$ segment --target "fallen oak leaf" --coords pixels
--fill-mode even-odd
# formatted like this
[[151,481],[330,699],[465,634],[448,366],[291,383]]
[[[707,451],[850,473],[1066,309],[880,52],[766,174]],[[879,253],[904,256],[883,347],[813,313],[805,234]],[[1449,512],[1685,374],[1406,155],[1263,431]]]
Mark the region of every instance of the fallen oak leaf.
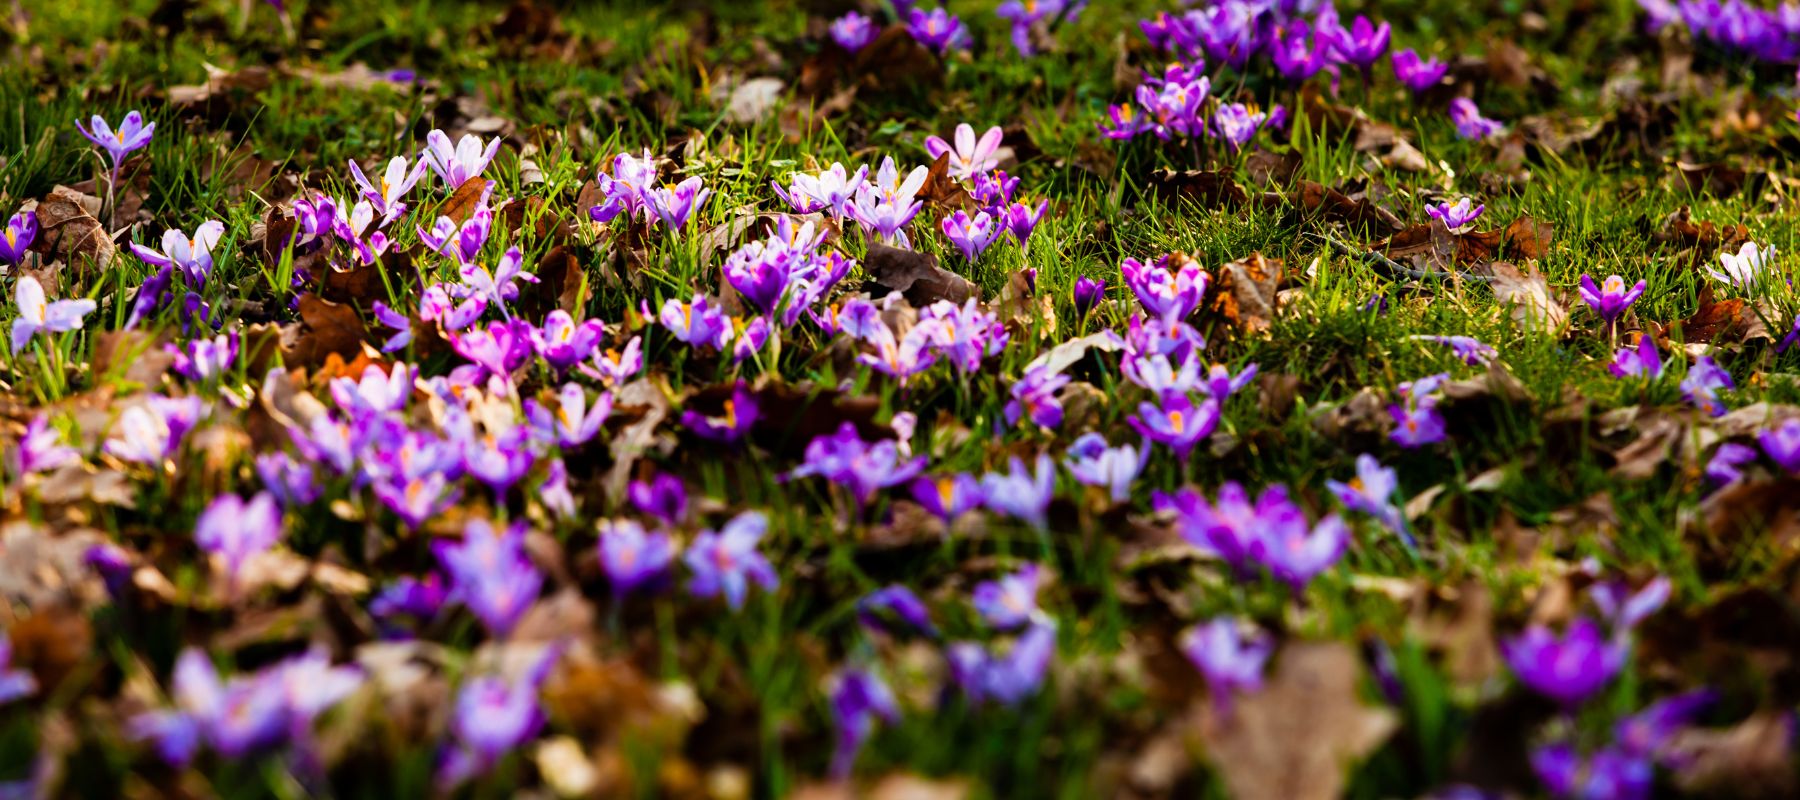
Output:
[[871,284],[885,291],[879,293],[871,292],[877,296],[889,292],[898,292],[915,308],[924,308],[939,300],[945,300],[959,304],[978,294],[976,287],[964,278],[939,267],[937,258],[931,255],[892,247],[878,243],[871,243],[863,266]]
[[1259,252],[1253,252],[1249,257],[1228,263],[1220,267],[1217,273],[1218,287],[1214,292],[1210,308],[1233,326],[1246,332],[1257,333],[1268,330],[1278,310],[1277,288],[1283,275],[1283,260],[1266,258]]
[[366,332],[365,324],[354,307],[330,302],[311,293],[301,294],[298,304],[301,322],[283,329],[283,360],[290,366],[309,368],[321,366],[332,353],[349,360],[360,353]]
[[35,252],[64,259],[79,273],[89,268],[104,270],[111,266],[116,254],[116,247],[95,215],[100,212],[99,199],[59,185],[45,198],[38,203],[35,210],[40,231],[31,248]]

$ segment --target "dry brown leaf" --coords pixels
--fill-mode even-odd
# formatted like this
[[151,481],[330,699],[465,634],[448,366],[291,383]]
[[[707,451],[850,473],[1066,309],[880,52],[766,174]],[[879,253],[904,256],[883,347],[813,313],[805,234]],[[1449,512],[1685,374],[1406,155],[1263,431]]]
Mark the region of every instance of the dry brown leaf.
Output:
[[1283,261],[1266,258],[1258,251],[1246,258],[1228,263],[1220,267],[1217,273],[1218,287],[1213,293],[1211,309],[1233,326],[1246,332],[1257,333],[1267,331],[1278,310],[1277,289],[1283,275]]
[[1791,710],[1758,712],[1734,727],[1725,730],[1689,729],[1677,734],[1671,745],[1674,760],[1679,766],[1675,771],[1677,787],[1696,796],[1743,798],[1793,798],[1800,792],[1792,755],[1793,719]]
[[361,350],[366,331],[363,321],[353,307],[329,302],[311,293],[300,295],[299,304],[300,325],[284,330],[284,361],[291,367],[315,368],[324,364],[330,355],[335,354],[346,359],[354,358]]
[[1524,272],[1509,262],[1494,262],[1477,268],[1475,273],[1489,275],[1491,286],[1497,301],[1508,308],[1513,319],[1522,329],[1554,334],[1563,328],[1568,318],[1568,313],[1557,299],[1551,295],[1546,279],[1534,266],[1527,264]]
[[1274,673],[1260,691],[1237,696],[1223,715],[1215,703],[1200,705],[1198,729],[1208,754],[1231,796],[1244,800],[1329,800],[1342,796],[1349,768],[1380,746],[1399,726],[1394,712],[1364,704],[1359,689],[1363,668],[1355,649],[1341,642],[1294,642],[1281,649]]
[[946,300],[958,304],[978,294],[977,288],[966,279],[939,267],[936,256],[892,247],[878,243],[871,243],[863,268],[871,283],[888,291],[898,292],[915,308],[923,308],[939,300]]
[[111,266],[116,254],[116,247],[96,215],[100,210],[99,199],[76,191],[67,186],[56,186],[51,193],[36,205],[39,233],[31,248],[35,252],[62,259],[71,265],[78,274],[90,269],[105,270]]

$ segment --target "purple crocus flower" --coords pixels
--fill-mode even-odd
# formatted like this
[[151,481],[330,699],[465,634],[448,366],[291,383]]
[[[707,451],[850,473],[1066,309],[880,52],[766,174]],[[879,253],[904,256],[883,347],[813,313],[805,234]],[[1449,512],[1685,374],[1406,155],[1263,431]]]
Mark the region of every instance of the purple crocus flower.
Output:
[[135,737],[154,741],[160,756],[171,765],[186,765],[198,751],[203,742],[225,757],[236,758],[271,748],[281,742],[290,731],[287,685],[278,672],[237,677],[222,683],[206,654],[190,647],[178,657],[172,682],[177,709],[151,712],[132,719],[130,726]]
[[688,505],[687,493],[681,478],[663,472],[650,481],[633,481],[628,488],[628,496],[633,505],[641,512],[650,516],[669,526],[679,525],[686,517]]
[[294,459],[285,452],[277,451],[260,454],[255,458],[254,467],[258,477],[268,492],[286,508],[307,505],[317,500],[322,495],[322,488],[317,481],[311,463]]
[[77,450],[65,444],[61,433],[49,425],[48,417],[40,412],[28,424],[15,452],[20,475],[51,471],[80,460],[81,456]]
[[866,165],[859,167],[853,175],[840,163],[834,162],[831,167],[814,175],[803,173],[794,173],[791,179],[791,186],[785,190],[777,183],[771,182],[775,192],[799,214],[809,214],[822,211],[841,221],[866,180],[868,169]]
[[593,364],[580,366],[582,372],[608,385],[616,387],[621,386],[642,371],[644,365],[642,351],[642,337],[635,336],[627,342],[622,351],[609,348],[596,348],[591,359]]
[[25,211],[14,215],[9,219],[5,228],[0,231],[0,263],[16,264],[21,261],[35,240],[38,227],[37,217],[34,211]]
[[559,308],[548,313],[541,329],[533,328],[527,331],[536,353],[560,374],[566,373],[575,364],[589,357],[604,334],[604,325],[600,320],[590,319],[577,323],[569,313]]
[[703,598],[723,595],[732,611],[740,611],[751,584],[759,585],[766,591],[773,591],[779,582],[773,567],[756,548],[767,530],[767,519],[761,512],[752,511],[739,514],[717,532],[706,530],[696,537],[683,556],[691,574],[688,590],[692,595]]
[[977,704],[993,701],[1009,706],[1015,706],[1039,690],[1055,652],[1056,640],[1056,625],[1048,620],[1040,620],[1021,633],[1004,652],[969,642],[952,643],[946,650],[946,657],[952,678],[963,690],[971,702]]
[[1255,136],[1261,126],[1268,117],[1266,113],[1254,110],[1242,103],[1222,104],[1215,112],[1211,120],[1213,130],[1217,136],[1227,142],[1233,152],[1238,151]]
[[134,110],[125,116],[115,131],[99,114],[93,115],[87,125],[78,120],[75,125],[85,138],[109,154],[111,158],[114,181],[126,155],[147,145],[153,137],[155,122],[145,124],[141,114]]
[[378,415],[402,411],[413,393],[413,370],[408,364],[396,363],[388,372],[373,364],[365,367],[359,381],[346,377],[333,378],[329,391],[334,401],[344,412],[353,416]]
[[1800,473],[1800,419],[1790,418],[1759,433],[1758,440],[1764,453],[1780,468],[1790,473]]
[[915,329],[923,328],[932,335],[931,343],[940,355],[949,361],[958,371],[966,374],[976,372],[985,358],[1000,355],[1010,341],[1010,334],[996,313],[986,309],[972,296],[960,306],[947,300],[939,300],[921,312]]
[[474,778],[486,773],[537,736],[546,720],[539,699],[540,688],[560,654],[560,648],[552,647],[522,677],[510,683],[500,676],[483,676],[470,679],[459,690],[451,715],[450,728],[454,742],[446,745],[437,770],[436,782],[440,791],[447,793]]
[[1608,639],[1598,624],[1586,618],[1576,618],[1560,638],[1544,625],[1532,625],[1518,636],[1503,641],[1500,646],[1501,652],[1520,681],[1538,693],[1571,707],[1597,692],[1617,674],[1624,664],[1626,651],[1624,643]]
[[1096,432],[1088,432],[1079,437],[1069,448],[1064,464],[1079,483],[1108,489],[1110,498],[1115,504],[1129,502],[1131,486],[1141,472],[1147,459],[1147,449],[1132,445],[1109,447],[1103,436]]
[[1008,471],[1003,473],[989,473],[983,476],[982,483],[985,505],[993,511],[1025,521],[1040,532],[1048,529],[1048,507],[1054,496],[1054,466],[1048,454],[1040,453],[1032,470],[1028,472],[1024,462],[1016,456],[1010,458]]
[[1495,348],[1469,336],[1416,335],[1407,337],[1414,340],[1433,343],[1449,347],[1457,358],[1472,366],[1486,366],[1497,354]]
[[160,252],[135,243],[130,244],[132,252],[145,262],[158,267],[173,266],[185,276],[190,287],[197,288],[204,285],[213,267],[212,251],[217,245],[225,230],[224,223],[213,219],[198,226],[191,237],[177,229],[166,230],[162,240],[162,248]]
[[880,31],[868,17],[853,10],[832,22],[829,27],[830,36],[839,46],[852,53],[856,53],[874,41]]
[[1705,474],[1709,481],[1716,486],[1724,486],[1742,478],[1741,467],[1757,460],[1757,449],[1747,445],[1727,442],[1719,445],[1704,469]]
[[722,350],[729,341],[731,334],[730,322],[726,315],[703,295],[695,295],[691,303],[685,303],[675,299],[665,301],[658,316],[659,321],[679,340],[694,347],[707,346]]
[[1131,103],[1109,105],[1107,111],[1108,118],[1106,122],[1096,124],[1099,131],[1107,138],[1117,140],[1129,140],[1150,128],[1153,123],[1139,115],[1138,107]]
[[968,48],[969,34],[960,19],[940,7],[929,12],[916,8],[911,9],[906,16],[907,30],[918,42],[942,56],[947,55],[950,50]]
[[1628,631],[1660,609],[1668,600],[1672,591],[1672,583],[1666,576],[1656,576],[1635,591],[1623,580],[1603,581],[1590,588],[1589,595],[1602,617],[1616,634]]
[[536,601],[542,585],[542,575],[525,554],[526,529],[520,523],[497,531],[486,519],[471,518],[465,527],[463,538],[456,542],[441,540],[433,543],[433,552],[449,579],[452,597],[470,609],[493,637],[505,637]]
[[948,525],[964,513],[980,506],[985,501],[980,481],[966,472],[951,475],[937,476],[921,476],[914,480],[911,487],[913,497],[922,507],[941,518]]
[[0,632],[0,706],[34,694],[38,687],[33,673],[28,670],[13,668],[11,659],[12,647],[10,636],[4,632]]
[[938,636],[938,630],[931,620],[929,610],[913,591],[904,585],[894,584],[870,593],[859,600],[856,607],[857,620],[865,627],[896,633],[902,630],[909,630],[934,638]]
[[1396,426],[1389,436],[1394,442],[1405,448],[1412,449],[1443,441],[1446,437],[1445,420],[1433,404],[1410,403],[1390,405],[1389,413]]
[[999,232],[989,214],[984,211],[978,211],[972,218],[966,211],[958,210],[942,219],[941,228],[944,234],[963,254],[967,262],[973,264],[981,254],[994,240]]
[[1485,204],[1475,204],[1471,198],[1463,197],[1454,203],[1446,202],[1426,206],[1428,216],[1441,222],[1445,227],[1453,232],[1459,231],[1471,224],[1485,212]]
[[1365,15],[1358,15],[1347,29],[1340,29],[1333,43],[1334,53],[1341,62],[1354,66],[1367,73],[1374,64],[1386,53],[1389,46],[1391,31],[1390,25],[1385,21],[1375,25]]
[[488,301],[484,295],[470,293],[467,298],[453,298],[446,284],[438,283],[427,288],[420,300],[418,310],[419,318],[426,322],[436,322],[445,332],[456,332],[467,328],[478,320],[486,310]]
[[1073,305],[1078,316],[1084,318],[1096,308],[1105,297],[1106,293],[1106,285],[1104,279],[1096,280],[1081,275],[1075,282],[1073,292]]
[[1209,366],[1207,375],[1196,385],[1214,400],[1221,404],[1252,381],[1258,372],[1258,364],[1252,363],[1247,365],[1234,376],[1224,364],[1213,363]]
[[1331,48],[1331,31],[1322,31],[1316,35],[1306,20],[1296,20],[1270,43],[1270,52],[1273,62],[1282,75],[1295,84],[1302,84],[1327,66]]
[[540,441],[570,448],[578,447],[593,438],[610,414],[613,403],[612,395],[603,391],[590,406],[584,387],[574,383],[564,385],[558,393],[554,407],[539,403],[534,397],[524,400],[524,408],[534,436]]
[[380,301],[375,301],[372,310],[378,322],[395,333],[384,341],[380,349],[383,354],[390,354],[403,349],[410,345],[413,336],[411,319],[406,315],[393,309]]
[[259,492],[248,503],[232,492],[223,494],[213,500],[199,518],[194,533],[195,542],[207,553],[221,557],[225,563],[227,574],[234,580],[244,564],[251,558],[269,550],[280,540],[283,531],[281,507],[269,492]]
[[1177,532],[1188,542],[1203,552],[1216,556],[1240,573],[1249,573],[1252,557],[1252,545],[1261,534],[1262,518],[1274,516],[1290,504],[1284,488],[1276,486],[1267,487],[1253,505],[1246,491],[1239,483],[1229,481],[1220,487],[1215,500],[1209,503],[1203,494],[1191,488],[1184,488],[1172,496],[1158,492],[1153,495],[1153,504],[1159,512],[1172,513],[1175,518]]
[[1479,109],[1473,101],[1464,97],[1457,97],[1450,102],[1449,113],[1460,137],[1469,140],[1484,140],[1504,133],[1505,127],[1502,123],[1482,116]]
[[1646,334],[1641,334],[1635,347],[1629,345],[1618,350],[1609,369],[1616,378],[1635,377],[1653,380],[1660,377],[1663,371],[1663,363],[1653,336]]
[[221,334],[210,339],[197,338],[189,342],[185,348],[178,347],[173,343],[165,344],[163,349],[173,357],[171,369],[191,382],[204,384],[216,381],[230,369],[238,354],[239,346],[238,336],[235,331],[230,334]]
[[442,473],[435,472],[415,477],[396,476],[390,480],[375,481],[372,485],[376,497],[405,523],[409,530],[417,530],[425,521],[440,514],[460,498],[460,489]]
[[455,190],[482,173],[494,157],[502,141],[501,137],[495,136],[484,148],[480,136],[468,132],[453,146],[448,135],[441,130],[435,129],[426,134],[427,145],[422,158],[442,181],[447,189]]
[[899,722],[900,712],[892,691],[872,672],[859,669],[846,669],[834,676],[830,692],[832,716],[837,737],[830,773],[835,780],[848,780],[853,772],[855,760],[862,747],[873,734],[877,720],[893,724]]
[[598,551],[601,564],[611,584],[615,597],[620,597],[654,581],[666,573],[676,554],[673,542],[667,534],[660,532],[648,532],[637,522],[630,520],[603,521],[599,527]]
[[1700,689],[1664,698],[1636,713],[1619,720],[1614,727],[1614,746],[1625,752],[1645,756],[1660,755],[1667,747],[1678,732],[1690,722],[1692,718],[1716,700],[1718,695],[1711,690]]
[[996,630],[1009,631],[1023,627],[1038,615],[1037,593],[1041,587],[1043,577],[1041,567],[1035,564],[1026,564],[1016,572],[994,580],[979,583],[972,592],[972,603],[988,625]]
[[1021,248],[1026,248],[1033,232],[1047,210],[1048,200],[1042,200],[1034,207],[1025,202],[1014,202],[1006,207],[1000,217],[1000,223],[1012,236]]
[[1038,365],[1030,368],[1010,387],[1011,399],[1004,408],[1003,412],[1008,425],[1016,425],[1021,418],[1029,418],[1034,424],[1047,429],[1054,429],[1063,422],[1063,406],[1055,394],[1072,381],[1069,376],[1051,372],[1046,365]]
[[468,292],[481,297],[504,310],[519,294],[518,281],[522,280],[529,283],[538,283],[539,279],[533,274],[522,270],[523,255],[515,245],[503,253],[493,272],[478,262],[465,263],[459,267],[459,275]]
[[1168,325],[1183,320],[1197,309],[1209,285],[1210,277],[1193,259],[1183,259],[1176,263],[1166,256],[1151,265],[1127,257],[1121,264],[1121,272],[1125,285],[1132,290],[1146,311]]
[[1347,527],[1337,515],[1329,515],[1311,526],[1297,506],[1283,502],[1259,514],[1261,533],[1251,544],[1251,556],[1266,566],[1274,577],[1288,584],[1296,594],[1302,593],[1310,580],[1337,562],[1346,548],[1350,537]]
[[1610,327],[1646,290],[1646,281],[1640,280],[1628,290],[1622,277],[1615,275],[1608,276],[1601,285],[1597,287],[1591,275],[1582,274],[1580,292],[1582,298]]
[[1416,547],[1416,542],[1407,528],[1404,516],[1392,497],[1399,485],[1395,470],[1382,466],[1371,454],[1358,455],[1356,463],[1356,476],[1348,483],[1326,480],[1327,489],[1349,510],[1369,515],[1400,537],[1409,548]]
[[15,280],[14,295],[18,316],[13,321],[11,332],[11,352],[15,356],[25,347],[37,332],[62,333],[82,329],[83,318],[97,308],[97,302],[89,299],[69,299],[50,302],[42,286],[36,278],[28,274],[22,274]]
[[481,368],[485,374],[492,374],[510,382],[512,373],[524,365],[532,352],[530,336],[533,327],[520,319],[509,322],[493,322],[487,328],[475,327],[449,337],[453,349],[465,359]]
[[879,490],[910,482],[920,473],[926,461],[925,457],[911,458],[904,457],[897,442],[890,439],[871,444],[863,440],[852,423],[844,422],[834,435],[816,437],[809,443],[801,466],[787,474],[788,479],[812,476],[819,476],[848,488],[859,506],[865,506]]
[[685,410],[681,418],[682,424],[696,435],[709,440],[727,443],[734,443],[742,439],[760,417],[759,405],[755,396],[740,380],[735,386],[731,396],[723,401],[721,415],[714,417],[691,410]]
[[1415,93],[1421,93],[1438,85],[1448,70],[1448,64],[1433,58],[1422,58],[1413,49],[1397,50],[1393,55],[1391,61],[1394,73],[1398,81]]
[[496,433],[492,432],[485,435],[469,435],[462,439],[463,461],[468,473],[478,479],[500,498],[531,469],[537,457],[529,446],[529,430],[522,426]]
[[1216,707],[1222,711],[1228,709],[1231,695],[1236,692],[1256,692],[1262,687],[1264,667],[1274,648],[1273,638],[1266,632],[1253,628],[1246,632],[1245,625],[1234,619],[1222,617],[1188,628],[1180,637],[1180,649],[1205,679]]
[[693,176],[672,187],[658,187],[647,190],[644,194],[652,213],[672,232],[679,232],[687,222],[706,202],[712,196],[712,190],[703,188],[703,179],[698,176]]
[[1690,404],[1710,416],[1723,416],[1725,408],[1718,395],[1718,391],[1734,389],[1735,385],[1728,371],[1721,367],[1709,356],[1702,356],[1688,371],[1680,386],[1684,396]]
[[1197,406],[1186,395],[1175,395],[1163,398],[1161,406],[1148,402],[1140,403],[1138,413],[1129,416],[1128,421],[1139,434],[1151,441],[1167,445],[1184,464],[1197,443],[1212,434],[1217,427],[1221,414],[1219,402],[1210,398]]

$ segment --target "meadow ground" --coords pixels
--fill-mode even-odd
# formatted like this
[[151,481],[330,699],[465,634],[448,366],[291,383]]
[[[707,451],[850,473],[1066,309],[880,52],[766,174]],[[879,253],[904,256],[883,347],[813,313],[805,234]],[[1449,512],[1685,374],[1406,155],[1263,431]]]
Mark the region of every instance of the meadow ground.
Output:
[[949,2],[950,16],[835,0],[754,3],[146,2],[15,3],[0,25],[0,220],[5,220],[0,498],[0,796],[1282,797],[1793,797],[1792,712],[1800,694],[1800,390],[1794,262],[1800,10],[1686,2],[1320,3]]

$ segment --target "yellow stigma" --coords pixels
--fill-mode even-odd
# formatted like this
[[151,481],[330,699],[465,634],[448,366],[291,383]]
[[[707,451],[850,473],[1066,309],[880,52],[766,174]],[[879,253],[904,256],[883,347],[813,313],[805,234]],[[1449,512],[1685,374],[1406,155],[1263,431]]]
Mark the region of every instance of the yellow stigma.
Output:
[[736,401],[727,399],[724,403],[724,419],[727,427],[735,428],[737,425]]
[[1170,413],[1169,417],[1174,432],[1178,434],[1183,433],[1184,429],[1184,416],[1182,411],[1175,411]]
[[9,226],[4,233],[8,249],[11,249],[16,246],[17,241],[14,229]]
[[939,480],[938,485],[938,491],[942,505],[947,509],[952,505],[953,498],[955,494],[955,483],[953,478],[946,477]]

